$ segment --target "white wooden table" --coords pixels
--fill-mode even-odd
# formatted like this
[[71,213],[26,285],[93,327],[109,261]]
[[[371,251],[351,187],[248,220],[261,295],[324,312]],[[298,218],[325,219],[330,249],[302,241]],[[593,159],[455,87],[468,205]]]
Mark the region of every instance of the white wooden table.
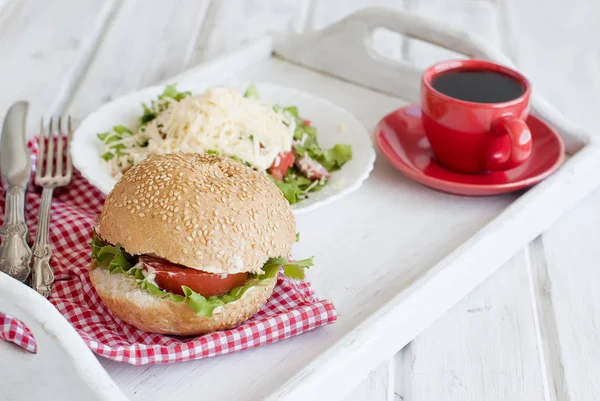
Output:
[[[401,9],[474,31],[500,46],[534,82],[535,88],[570,118],[593,131],[598,121],[600,81],[600,24],[600,2],[588,0],[566,3],[556,0],[489,0],[279,0],[259,1],[229,0],[182,0],[166,1],[134,0],[0,0],[0,115],[17,99],[25,99],[31,102],[30,132],[34,132],[39,117],[68,113],[80,118],[114,97],[157,82],[267,33],[319,29],[361,7],[372,5]],[[389,361],[374,370],[364,381],[338,390],[349,400],[478,400],[577,401],[600,399],[600,304],[597,290],[600,276],[596,261],[600,258],[600,190],[596,191],[525,249]],[[376,48],[389,57],[407,59],[421,67],[452,55],[430,46],[383,32],[377,35]],[[145,385],[160,387],[169,383],[150,382]]]

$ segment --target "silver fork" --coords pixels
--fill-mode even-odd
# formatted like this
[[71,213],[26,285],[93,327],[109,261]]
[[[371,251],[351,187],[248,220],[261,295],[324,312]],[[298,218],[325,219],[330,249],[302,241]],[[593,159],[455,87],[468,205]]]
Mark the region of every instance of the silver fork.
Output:
[[[34,289],[47,298],[51,291],[54,280],[54,272],[50,265],[50,260],[52,252],[49,239],[50,208],[54,189],[68,184],[72,178],[72,163],[69,149],[73,132],[69,115],[66,139],[62,130],[62,118],[58,117],[58,130],[56,142],[56,159],[54,153],[54,130],[52,117],[49,123],[49,136],[46,149],[46,139],[43,118],[41,121],[37,165],[35,177],[35,184],[43,188],[37,229],[34,244],[32,248],[33,258],[32,284]],[[66,165],[63,166],[63,154],[66,147]]]

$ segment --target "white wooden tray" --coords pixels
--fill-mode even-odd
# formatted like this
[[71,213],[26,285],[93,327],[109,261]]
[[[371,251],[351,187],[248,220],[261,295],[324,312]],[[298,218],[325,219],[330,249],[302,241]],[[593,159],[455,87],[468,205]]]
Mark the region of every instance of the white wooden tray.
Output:
[[[459,300],[600,183],[600,145],[535,95],[531,111],[554,126],[562,134],[569,158],[556,174],[526,192],[487,198],[458,197],[437,192],[406,179],[379,156],[371,177],[359,190],[336,203],[298,217],[298,227],[303,239],[294,251],[296,257],[315,255],[318,264],[308,273],[318,295],[332,300],[340,313],[338,323],[301,336],[261,348],[206,360],[170,365],[135,367],[95,358],[71,328],[44,299],[4,275],[0,275],[0,309],[24,320],[36,335],[39,345],[38,355],[28,355],[0,341],[0,388],[4,394],[19,394],[18,400],[37,400],[49,394],[65,400],[181,400],[185,399],[244,400],[338,400],[385,358],[390,357]],[[305,90],[334,102],[354,114],[370,131],[386,113],[418,99],[419,70],[378,56],[369,45],[374,29],[381,27],[473,57],[489,59],[510,66],[511,62],[492,46],[464,32],[453,31],[417,17],[380,9],[368,9],[353,15],[323,31],[304,35],[266,38],[232,54],[187,72],[218,84],[230,79],[268,81]],[[41,384],[30,377],[45,377]]]

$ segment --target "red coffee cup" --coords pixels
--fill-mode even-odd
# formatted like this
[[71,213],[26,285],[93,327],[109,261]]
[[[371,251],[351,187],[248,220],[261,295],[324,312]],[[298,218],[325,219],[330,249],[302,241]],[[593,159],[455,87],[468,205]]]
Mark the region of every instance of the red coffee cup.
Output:
[[[491,62],[472,59],[444,61],[431,66],[423,73],[421,87],[422,119],[423,127],[437,161],[446,168],[463,173],[479,173],[506,170],[521,164],[529,157],[532,147],[531,134],[525,120],[528,116],[531,87],[529,81],[521,74],[511,69]],[[511,100],[495,103],[484,103],[461,100],[442,93],[432,87],[432,82],[443,74],[457,71],[489,71],[505,75],[521,84],[523,90],[519,96]]]

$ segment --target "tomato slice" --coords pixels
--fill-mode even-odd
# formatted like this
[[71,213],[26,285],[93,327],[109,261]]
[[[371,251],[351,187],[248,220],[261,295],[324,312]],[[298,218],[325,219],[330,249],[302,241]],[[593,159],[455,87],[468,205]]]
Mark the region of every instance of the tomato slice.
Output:
[[242,273],[230,274],[223,276],[185,267],[160,258],[148,256],[141,256],[139,259],[144,265],[153,269],[156,274],[155,280],[157,285],[162,289],[180,295],[184,295],[181,286],[185,285],[197,293],[205,297],[221,295],[225,294],[234,288],[243,285],[249,277],[247,272]]
[[276,158],[273,163],[269,169],[271,176],[281,182],[286,175],[289,168],[294,165],[295,157],[292,152],[281,152]]
[[273,168],[270,173],[271,176],[275,179],[279,181],[283,181],[284,177],[282,172],[278,169],[273,170]]
[[311,125],[311,121],[309,120],[304,120],[303,123],[304,126],[309,126]]

